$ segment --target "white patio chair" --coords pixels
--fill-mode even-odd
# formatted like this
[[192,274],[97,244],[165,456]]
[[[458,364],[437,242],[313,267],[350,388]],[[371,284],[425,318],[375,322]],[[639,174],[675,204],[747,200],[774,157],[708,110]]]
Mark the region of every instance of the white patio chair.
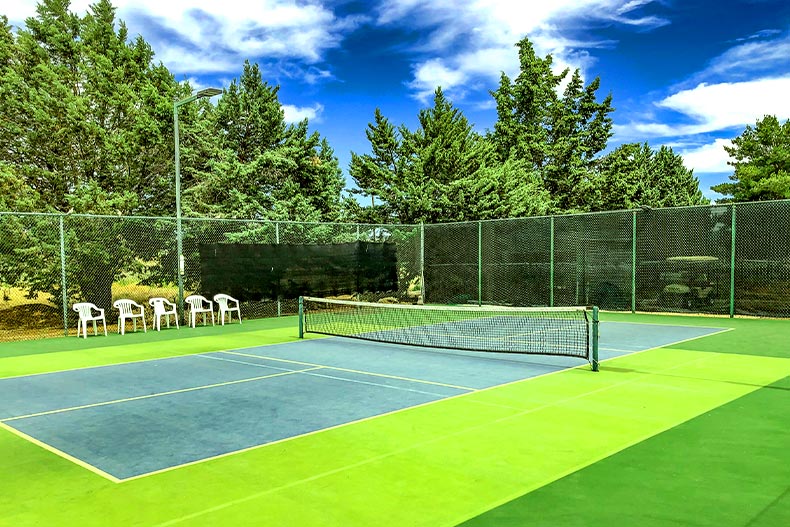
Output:
[[175,303],[171,302],[164,298],[160,297],[149,298],[148,304],[153,308],[153,320],[152,322],[157,331],[160,331],[161,325],[161,317],[165,317],[168,329],[170,326],[170,316],[172,315],[178,330],[179,326],[177,307]]
[[190,320],[190,325],[194,328],[196,324],[196,318],[197,314],[202,313],[203,315],[203,325],[206,326],[206,314],[210,313],[211,317],[212,325],[215,325],[213,302],[200,295],[191,295],[185,298],[185,302],[189,304]]
[[[81,329],[83,333],[83,337],[87,339],[87,322],[93,322],[94,335],[97,335],[97,326],[96,321],[101,320],[103,324],[105,337],[107,335],[105,314],[104,309],[98,308],[95,304],[87,302],[73,304],[73,310],[78,313],[79,317],[77,327],[77,336],[80,336]],[[94,311],[98,313],[94,316]]]
[[239,301],[226,294],[216,294],[213,298],[218,306],[219,317],[223,326],[225,323],[224,317],[227,312],[229,321],[230,324],[232,321],[232,313],[233,311],[237,312],[240,325],[242,322],[239,303]]
[[131,320],[133,323],[135,333],[137,328],[136,321],[139,317],[142,321],[144,332],[147,332],[144,314],[144,307],[133,300],[127,299],[119,299],[112,304],[119,311],[118,326],[118,332],[123,335],[125,332],[125,324],[127,320]]

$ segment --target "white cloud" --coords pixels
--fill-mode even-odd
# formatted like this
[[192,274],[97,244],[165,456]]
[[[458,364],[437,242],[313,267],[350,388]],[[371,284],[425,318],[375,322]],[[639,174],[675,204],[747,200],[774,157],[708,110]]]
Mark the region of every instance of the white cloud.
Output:
[[692,169],[696,172],[709,173],[733,173],[733,167],[727,164],[730,158],[724,147],[732,145],[731,140],[727,139],[717,139],[712,143],[706,144],[699,146],[685,148],[681,146],[673,149],[683,157],[685,166]]
[[590,63],[589,55],[577,52],[579,47],[591,47],[608,44],[592,42],[578,42],[564,35],[558,28],[563,26],[562,21],[577,18],[604,20],[641,27],[655,27],[667,23],[663,19],[634,15],[635,10],[654,0],[555,0],[548,2],[518,2],[507,0],[384,0],[379,8],[377,22],[382,25],[401,25],[420,30],[426,35],[424,43],[415,49],[425,57],[413,65],[414,77],[409,84],[418,99],[425,100],[439,84],[452,96],[454,90],[463,90],[466,83],[477,81],[491,82],[497,80],[502,71],[512,76],[518,71],[518,59],[514,44],[527,34],[540,57],[551,53],[555,60],[556,72],[568,67],[585,69]]
[[740,41],[746,41],[733,47],[711,60],[708,66],[692,78],[692,82],[731,80],[738,80],[749,77],[764,75],[768,72],[779,70],[787,72],[787,58],[790,54],[790,32],[783,32],[776,30],[765,30]]
[[316,103],[310,107],[298,107],[294,105],[284,104],[282,106],[284,114],[284,120],[288,123],[298,123],[305,119],[307,119],[312,122],[320,122],[320,118],[324,108],[320,103]]
[[[309,64],[319,62],[326,51],[339,45],[345,32],[354,28],[363,20],[359,17],[340,19],[319,0],[259,0],[252,2],[245,0],[114,0],[118,17],[126,22],[132,35],[141,33],[157,52],[157,57],[176,73],[226,72],[239,69],[244,59],[258,57],[301,61]],[[18,0],[4,10],[10,19],[17,24],[35,13],[36,0]],[[70,10],[83,15],[93,0],[72,0]]]
[[691,89],[681,90],[656,103],[658,107],[682,114],[686,122],[678,124],[670,124],[650,122],[636,122],[614,127],[619,139],[654,137],[671,137],[706,133],[739,127],[754,123],[766,115],[776,115],[781,121],[790,118],[790,75],[784,77],[755,79],[750,81],[712,84],[703,83]]

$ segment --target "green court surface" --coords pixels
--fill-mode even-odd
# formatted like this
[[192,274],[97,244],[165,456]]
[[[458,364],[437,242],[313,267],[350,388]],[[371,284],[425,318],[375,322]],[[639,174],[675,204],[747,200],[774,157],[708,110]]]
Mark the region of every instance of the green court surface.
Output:
[[[0,424],[0,525],[159,526],[173,525],[370,526],[624,525],[772,526],[790,523],[790,321],[605,314],[603,321],[732,328],[726,332],[608,360],[596,374],[586,366],[475,391],[224,456],[115,483]],[[0,378],[296,341],[296,319],[282,318],[222,327],[82,339],[72,338],[0,345]]]

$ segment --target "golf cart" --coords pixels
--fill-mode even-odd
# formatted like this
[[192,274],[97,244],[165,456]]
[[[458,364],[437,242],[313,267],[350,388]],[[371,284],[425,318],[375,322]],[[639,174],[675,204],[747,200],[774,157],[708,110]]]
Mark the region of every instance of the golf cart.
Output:
[[666,259],[668,271],[661,274],[665,285],[659,295],[659,304],[664,307],[696,310],[708,308],[713,305],[715,299],[718,295],[718,284],[715,279],[715,275],[718,258],[710,256],[675,256]]

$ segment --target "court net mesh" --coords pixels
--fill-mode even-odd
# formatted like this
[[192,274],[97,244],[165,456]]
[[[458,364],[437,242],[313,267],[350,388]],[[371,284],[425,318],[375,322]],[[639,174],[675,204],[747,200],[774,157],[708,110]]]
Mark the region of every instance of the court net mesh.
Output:
[[370,303],[309,297],[303,297],[301,315],[302,330],[307,332],[399,344],[476,351],[569,356],[590,359],[591,342],[590,317],[585,307],[529,308],[491,306],[434,306]]

